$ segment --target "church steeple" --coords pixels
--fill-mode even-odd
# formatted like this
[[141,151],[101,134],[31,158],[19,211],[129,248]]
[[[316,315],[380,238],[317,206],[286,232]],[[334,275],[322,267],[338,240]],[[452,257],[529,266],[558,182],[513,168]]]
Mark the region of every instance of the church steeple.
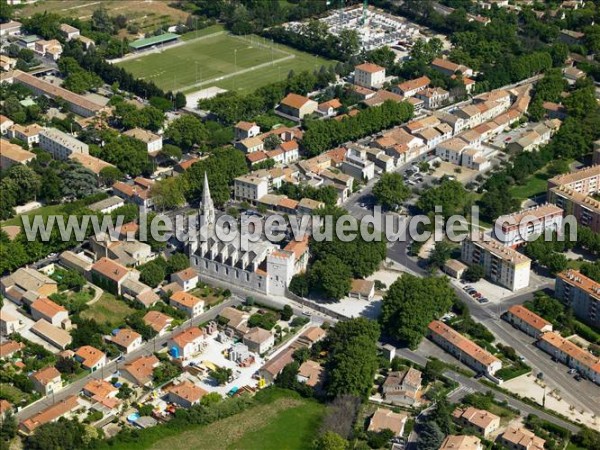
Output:
[[211,197],[209,185],[207,175],[205,171],[204,178],[202,200],[202,207],[203,225],[213,225],[215,222],[215,211],[214,204]]

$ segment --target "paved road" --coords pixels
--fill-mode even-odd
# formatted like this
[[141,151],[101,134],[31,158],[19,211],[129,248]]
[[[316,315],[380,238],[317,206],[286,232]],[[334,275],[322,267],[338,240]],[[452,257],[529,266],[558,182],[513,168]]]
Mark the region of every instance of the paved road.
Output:
[[[497,399],[501,401],[505,401],[512,407],[519,411],[525,416],[530,414],[534,414],[541,418],[571,431],[575,433],[579,431],[579,427],[538,409],[533,407],[528,404],[502,393],[494,390],[494,394]],[[473,379],[449,370],[442,373],[448,378],[456,382],[462,387],[471,392],[480,392],[484,393],[492,389]],[[427,358],[417,354],[407,349],[397,349],[396,354],[419,365],[424,366],[427,362]]]
[[221,310],[228,306],[233,306],[243,303],[239,297],[232,297],[226,301],[210,309],[205,313],[187,321],[164,336],[158,337],[146,343],[139,349],[129,354],[125,355],[122,361],[113,361],[109,363],[102,369],[98,370],[75,382],[70,384],[52,396],[48,396],[41,400],[26,407],[17,413],[18,420],[22,421],[38,413],[49,406],[70,396],[79,394],[87,382],[93,379],[99,379],[104,378],[117,371],[119,367],[143,355],[149,355],[160,349],[174,334],[182,330],[213,319],[219,314]]

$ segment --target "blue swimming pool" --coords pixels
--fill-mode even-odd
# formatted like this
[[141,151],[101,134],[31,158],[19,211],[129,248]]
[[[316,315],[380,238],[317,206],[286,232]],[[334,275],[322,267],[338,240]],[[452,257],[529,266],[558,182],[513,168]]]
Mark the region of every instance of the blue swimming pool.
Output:
[[128,415],[127,420],[128,421],[131,423],[133,423],[137,421],[140,417],[140,414],[137,412],[135,412]]

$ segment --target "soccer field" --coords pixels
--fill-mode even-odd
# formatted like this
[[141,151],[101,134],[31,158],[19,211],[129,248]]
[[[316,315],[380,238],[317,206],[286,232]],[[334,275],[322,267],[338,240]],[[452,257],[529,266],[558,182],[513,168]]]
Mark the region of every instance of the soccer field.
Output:
[[322,65],[328,65],[333,62],[277,44],[273,45],[259,37],[239,37],[229,35],[223,32],[191,40],[182,45],[160,51],[148,53],[117,63],[118,67],[122,67],[136,77],[153,82],[163,90],[181,90],[186,93],[216,86],[229,90],[246,91],[252,90],[269,83],[285,78],[290,70],[298,71],[318,69]]

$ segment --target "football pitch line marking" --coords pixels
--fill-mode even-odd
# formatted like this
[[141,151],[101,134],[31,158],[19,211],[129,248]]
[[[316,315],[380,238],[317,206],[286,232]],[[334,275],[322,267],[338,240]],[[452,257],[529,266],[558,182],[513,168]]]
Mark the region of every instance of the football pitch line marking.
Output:
[[293,54],[288,54],[287,56],[271,61],[266,62],[258,65],[247,68],[211,79],[178,88],[172,91],[175,93],[193,89],[194,88],[226,79],[249,72],[255,70],[264,68],[269,66],[278,63],[292,59],[297,56]]

